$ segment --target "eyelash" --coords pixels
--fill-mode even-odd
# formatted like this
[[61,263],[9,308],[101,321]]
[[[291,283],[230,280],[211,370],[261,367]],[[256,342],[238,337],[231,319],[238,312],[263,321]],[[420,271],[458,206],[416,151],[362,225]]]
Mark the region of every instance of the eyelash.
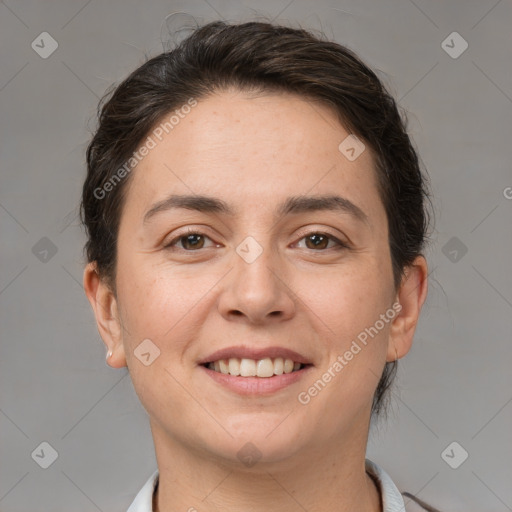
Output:
[[[349,249],[350,248],[348,244],[341,241],[329,233],[320,231],[310,231],[306,233],[302,233],[299,242],[306,238],[313,235],[320,235],[327,238],[331,241],[335,242],[339,247],[333,247],[326,249],[317,250],[309,249],[314,252],[326,252],[330,249],[337,250]],[[169,243],[164,246],[164,248],[171,251],[176,250],[174,246],[177,241],[178,243],[181,239],[191,235],[197,235],[209,238],[207,235],[197,230],[191,229],[193,228],[188,228],[186,231],[178,235],[172,239]],[[202,249],[190,250],[179,248],[180,251],[194,253],[192,252],[197,252]]]

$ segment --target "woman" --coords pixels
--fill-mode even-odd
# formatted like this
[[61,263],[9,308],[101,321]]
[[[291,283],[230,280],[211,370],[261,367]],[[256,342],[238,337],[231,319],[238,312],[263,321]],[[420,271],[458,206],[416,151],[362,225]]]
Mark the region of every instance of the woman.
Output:
[[335,43],[319,40],[306,31],[257,22],[232,25],[216,21],[197,29],[173,51],[158,55],[133,72],[100,108],[99,126],[87,150],[88,174],[83,188],[82,217],[88,236],[84,287],[108,351],[107,363],[114,368],[128,367],[136,392],[149,415],[158,468],[129,507],[129,512],[242,510],[255,512],[279,510],[404,511],[404,498],[384,470],[365,458],[371,416],[381,412],[397,361],[408,353],[427,292],[427,262],[422,254],[427,236],[426,182],[396,105],[375,74],[349,50]]

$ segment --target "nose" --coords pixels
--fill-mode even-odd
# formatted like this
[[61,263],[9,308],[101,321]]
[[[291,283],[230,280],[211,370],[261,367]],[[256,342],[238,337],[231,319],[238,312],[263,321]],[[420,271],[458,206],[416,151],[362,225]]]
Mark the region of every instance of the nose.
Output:
[[243,258],[243,252],[234,254],[233,262],[234,268],[228,275],[219,302],[219,311],[227,319],[231,321],[235,320],[246,321],[255,324],[261,324],[271,321],[279,322],[289,319],[294,316],[296,305],[296,296],[283,262],[279,261],[279,255],[272,252],[267,245],[263,249],[262,253],[254,260]]

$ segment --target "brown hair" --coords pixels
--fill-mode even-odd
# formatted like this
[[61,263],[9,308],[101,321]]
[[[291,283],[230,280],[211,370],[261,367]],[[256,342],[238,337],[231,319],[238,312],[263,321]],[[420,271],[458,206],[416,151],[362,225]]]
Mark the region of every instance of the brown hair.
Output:
[[[349,49],[337,43],[322,40],[307,31],[263,22],[233,24],[217,21],[200,27],[173,49],[150,59],[132,73],[114,90],[106,94],[98,106],[99,125],[87,149],[87,175],[83,188],[81,215],[88,237],[85,247],[88,262],[95,262],[100,276],[107,281],[115,294],[116,252],[117,235],[126,187],[131,175],[126,168],[124,174],[119,172],[162,117],[188,102],[191,97],[198,100],[216,92],[228,89],[293,93],[329,105],[345,128],[364,142],[373,152],[380,197],[386,210],[389,229],[389,240],[395,289],[399,286],[405,270],[422,251],[427,238],[429,219],[425,200],[429,197],[417,154],[406,131],[406,119],[401,117],[395,102],[374,72]],[[396,372],[396,362],[386,364],[375,393],[371,413],[379,413],[383,407],[383,400]],[[114,183],[115,174],[127,176]]]

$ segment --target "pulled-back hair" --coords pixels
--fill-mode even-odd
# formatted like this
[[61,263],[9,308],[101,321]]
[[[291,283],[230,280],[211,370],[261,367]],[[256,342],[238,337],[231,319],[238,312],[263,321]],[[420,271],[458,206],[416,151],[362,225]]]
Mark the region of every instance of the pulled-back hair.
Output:
[[[400,114],[396,103],[374,72],[349,49],[337,43],[323,40],[307,31],[263,22],[232,24],[216,21],[198,28],[174,48],[150,59],[128,76],[119,86],[105,95],[98,107],[99,125],[87,149],[87,175],[83,188],[81,216],[88,237],[85,247],[88,262],[96,262],[98,272],[115,293],[116,251],[117,236],[126,188],[131,176],[125,165],[154,127],[166,116],[188,103],[190,99],[200,100],[212,94],[234,88],[241,91],[291,93],[326,104],[336,115],[342,125],[363,142],[373,155],[379,194],[387,215],[394,285],[397,291],[406,269],[424,249],[429,221],[426,200],[429,196],[417,154],[406,131],[406,117]],[[374,396],[372,413],[380,413],[384,399],[396,371],[396,362],[386,364]],[[113,180],[123,167],[123,179]]]

